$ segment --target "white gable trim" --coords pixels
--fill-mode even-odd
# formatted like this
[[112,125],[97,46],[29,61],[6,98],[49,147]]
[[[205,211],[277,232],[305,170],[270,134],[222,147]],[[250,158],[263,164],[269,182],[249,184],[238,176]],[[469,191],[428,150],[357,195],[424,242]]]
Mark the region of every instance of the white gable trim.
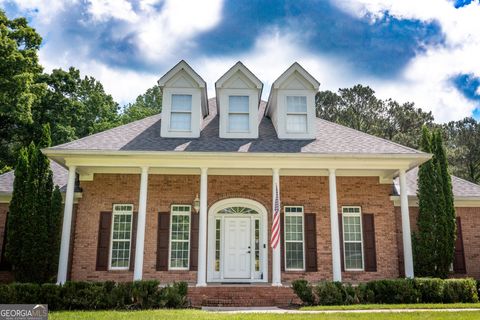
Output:
[[240,72],[244,75],[255,85],[256,89],[262,90],[263,88],[263,83],[245,66],[242,62],[238,61],[235,65],[231,67],[228,71],[217,80],[215,84],[216,89],[221,88],[225,87],[224,86],[227,82],[236,72]]
[[188,63],[183,60],[180,61],[180,62],[171,69],[163,76],[157,82],[160,87],[164,87],[166,83],[178,73],[183,70],[196,82],[199,88],[206,88],[206,83],[191,67]]
[[294,62],[280,77],[275,80],[272,86],[272,89],[279,89],[284,82],[294,73],[297,72],[306,80],[310,83],[312,87],[311,89],[318,90],[319,86],[320,86],[320,82],[318,81],[303,68],[298,62]]

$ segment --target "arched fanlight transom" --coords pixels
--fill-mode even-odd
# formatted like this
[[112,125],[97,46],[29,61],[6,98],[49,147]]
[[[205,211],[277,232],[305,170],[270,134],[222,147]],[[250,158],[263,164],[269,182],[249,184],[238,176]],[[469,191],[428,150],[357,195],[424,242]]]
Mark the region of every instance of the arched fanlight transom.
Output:
[[258,212],[257,211],[247,207],[237,206],[232,206],[234,207],[229,207],[222,209],[217,213],[221,214],[258,214]]

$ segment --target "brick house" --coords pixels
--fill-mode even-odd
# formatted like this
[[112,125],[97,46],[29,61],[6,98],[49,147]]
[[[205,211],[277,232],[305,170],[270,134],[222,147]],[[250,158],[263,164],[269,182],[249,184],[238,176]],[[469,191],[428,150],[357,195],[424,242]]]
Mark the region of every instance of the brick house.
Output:
[[[65,205],[58,279],[61,284],[68,279],[82,281],[158,279],[163,283],[185,280],[204,297],[215,293],[202,290],[213,286],[217,295],[226,295],[234,284],[263,284],[267,293],[298,278],[355,282],[414,275],[411,245],[411,230],[415,229],[417,210],[416,189],[417,167],[429,159],[431,155],[317,118],[315,114],[315,96],[320,84],[296,62],[273,82],[268,101],[261,101],[263,83],[239,61],[215,83],[216,98],[208,99],[205,81],[185,62],[181,61],[159,80],[163,93],[163,113],[45,150],[51,160],[56,182],[65,192]],[[459,226],[453,274],[480,278],[480,238],[477,231],[480,221],[480,186],[452,177]],[[0,241],[4,238],[8,207],[13,185],[13,172],[0,176]],[[279,244],[273,249],[271,243],[274,208],[278,208]],[[3,279],[8,278],[8,272],[2,272]]]

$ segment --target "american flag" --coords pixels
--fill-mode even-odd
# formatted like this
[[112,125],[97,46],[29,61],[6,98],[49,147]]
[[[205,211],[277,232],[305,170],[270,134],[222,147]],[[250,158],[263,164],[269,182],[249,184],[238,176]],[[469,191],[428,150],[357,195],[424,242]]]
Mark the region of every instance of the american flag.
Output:
[[275,186],[275,191],[274,208],[273,217],[271,241],[271,246],[274,250],[277,247],[280,239],[280,212],[279,214],[280,207],[279,198],[278,187],[276,183]]

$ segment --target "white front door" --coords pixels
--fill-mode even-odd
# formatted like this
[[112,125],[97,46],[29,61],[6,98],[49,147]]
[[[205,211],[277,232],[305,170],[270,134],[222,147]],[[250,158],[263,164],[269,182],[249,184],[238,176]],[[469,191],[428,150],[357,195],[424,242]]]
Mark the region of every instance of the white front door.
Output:
[[224,264],[224,278],[233,279],[246,279],[251,277],[251,232],[250,234],[251,222],[250,217],[229,217],[225,219],[225,229]]

